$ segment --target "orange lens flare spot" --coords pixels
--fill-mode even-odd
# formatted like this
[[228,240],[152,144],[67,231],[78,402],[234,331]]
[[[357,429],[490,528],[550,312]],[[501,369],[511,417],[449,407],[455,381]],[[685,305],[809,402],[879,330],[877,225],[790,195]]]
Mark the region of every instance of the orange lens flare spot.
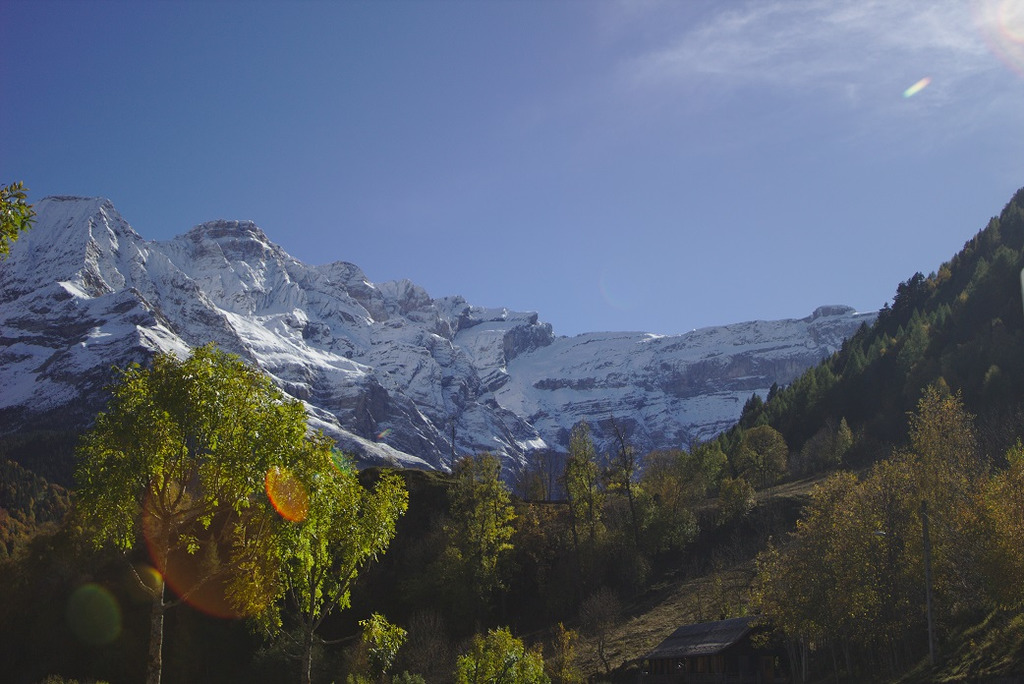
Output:
[[285,469],[276,467],[268,471],[265,480],[266,492],[269,500],[277,512],[284,518],[293,522],[300,522],[304,520],[308,512],[308,494],[302,483],[291,473]]

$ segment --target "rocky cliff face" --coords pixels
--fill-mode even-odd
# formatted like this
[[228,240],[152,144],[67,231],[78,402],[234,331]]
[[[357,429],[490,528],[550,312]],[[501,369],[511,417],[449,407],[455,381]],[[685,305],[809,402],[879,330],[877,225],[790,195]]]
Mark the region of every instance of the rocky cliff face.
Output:
[[592,422],[600,441],[614,418],[641,450],[686,445],[691,439],[708,437],[734,422],[749,395],[786,382],[840,346],[843,339],[872,318],[843,307],[822,307],[807,319],[739,324],[668,337],[636,333],[592,333],[571,338],[557,337],[535,314],[477,307],[456,296],[436,299],[410,281],[372,284],[357,266],[343,262],[311,267],[289,256],[251,222],[213,220],[167,242],[145,241],[105,199],[54,197],[40,201],[36,226],[16,242],[0,273],[0,433],[12,433],[60,417],[61,422],[84,426],[101,407],[113,370],[165,350],[184,355],[190,348],[212,341],[264,369],[285,393],[305,402],[312,424],[367,461],[447,469],[454,454],[491,450],[518,467],[538,448],[566,448],[568,431],[579,419]]
[[735,423],[746,400],[755,392],[765,395],[773,383],[785,384],[841,346],[842,341],[873,316],[858,314],[848,307],[821,307],[808,318],[778,321],[758,321],[708,328],[673,337],[639,333],[590,333],[571,338],[559,338],[544,348],[513,360],[508,367],[509,381],[495,393],[498,402],[526,418],[549,442],[564,448],[568,443],[568,432],[581,419],[590,422],[597,441],[610,447],[616,422],[642,451],[708,439]]

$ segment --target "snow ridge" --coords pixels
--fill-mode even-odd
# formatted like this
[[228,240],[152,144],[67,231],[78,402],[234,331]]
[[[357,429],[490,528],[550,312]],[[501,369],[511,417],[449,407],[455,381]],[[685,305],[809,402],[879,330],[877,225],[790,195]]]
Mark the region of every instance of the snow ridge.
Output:
[[341,261],[313,267],[292,258],[251,221],[209,221],[167,242],[146,242],[104,198],[49,197],[38,203],[36,225],[16,242],[0,271],[0,435],[55,418],[84,425],[103,405],[112,370],[166,350],[180,355],[211,341],[263,368],[283,391],[305,403],[312,424],[366,461],[447,470],[454,455],[487,451],[500,455],[510,468],[520,468],[537,449],[566,449],[569,429],[579,420],[591,421],[600,445],[613,421],[624,427],[639,450],[678,447],[710,436],[734,423],[744,402],[754,391],[764,394],[774,381],[783,384],[828,354],[875,314],[859,314],[847,307],[821,307],[805,319],[741,323],[667,337],[641,333],[595,333],[559,338],[535,313],[474,306],[458,296],[436,298],[407,280],[373,284],[357,266]]

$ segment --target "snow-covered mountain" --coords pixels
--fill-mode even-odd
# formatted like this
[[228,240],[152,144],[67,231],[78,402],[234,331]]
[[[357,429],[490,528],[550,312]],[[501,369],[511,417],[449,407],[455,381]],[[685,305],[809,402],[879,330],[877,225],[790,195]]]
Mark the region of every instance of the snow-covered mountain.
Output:
[[557,336],[536,314],[473,306],[458,296],[435,298],[410,281],[371,283],[357,266],[341,261],[314,267],[292,258],[249,221],[211,221],[167,242],[147,241],[133,230],[107,199],[52,196],[38,202],[36,226],[14,243],[9,258],[0,264],[0,435],[45,425],[84,426],[103,405],[112,370],[164,350],[181,354],[210,340],[264,369],[285,393],[305,402],[312,424],[367,461],[447,469],[454,453],[495,452],[517,467],[539,448],[566,449],[569,429],[579,420],[590,421],[600,445],[614,419],[640,451],[686,445],[695,438],[706,438],[735,422],[746,399],[776,383],[784,384],[834,350],[873,314],[859,314],[847,307],[822,307],[805,319],[735,324],[671,337],[640,333],[591,333],[570,338]]

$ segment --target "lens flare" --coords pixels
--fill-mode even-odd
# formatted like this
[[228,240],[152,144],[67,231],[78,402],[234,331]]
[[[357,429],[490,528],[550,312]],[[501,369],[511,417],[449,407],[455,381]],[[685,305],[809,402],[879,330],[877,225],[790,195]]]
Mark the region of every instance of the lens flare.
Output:
[[274,467],[266,475],[265,484],[267,496],[276,511],[284,518],[293,522],[300,522],[305,519],[308,512],[308,494],[304,486],[294,475],[284,468]]
[[377,441],[382,441],[392,433],[392,428],[388,428],[380,432],[377,436]]
[[146,564],[141,564],[136,567],[136,571],[143,582],[150,590],[154,590],[158,589],[160,581],[163,579],[161,573],[155,568]]
[[137,603],[146,603],[152,600],[153,593],[159,590],[160,584],[163,579],[162,574],[151,565],[144,563],[135,563],[130,570],[125,571],[125,585],[128,591],[130,599]]
[[94,583],[87,583],[77,588],[69,598],[66,613],[67,624],[76,637],[86,644],[100,646],[113,642],[120,636],[122,628],[122,619],[120,606],[112,594],[106,588]]
[[975,4],[975,16],[977,24],[988,46],[1002,61],[1019,74],[1024,75],[1024,3],[1019,0],[977,0]]
[[601,295],[605,303],[612,309],[625,312],[634,309],[637,300],[636,283],[631,277],[624,277],[620,271],[606,268],[600,273],[598,286]]
[[903,92],[903,98],[909,98],[924,90],[931,82],[931,77],[924,77],[912,85]]
[[[158,487],[150,488],[143,506],[142,527],[152,567],[141,566],[139,574],[145,584],[159,590],[161,578],[168,589],[194,608],[210,616],[228,619],[246,617],[246,612],[237,608],[227,596],[232,569],[227,562],[232,556],[231,535],[223,535],[225,530],[239,522],[237,516],[227,507],[216,514],[207,528],[197,522],[187,527],[178,527],[170,523],[157,512],[165,508],[156,502]],[[161,491],[164,499],[187,498],[187,492],[172,484],[167,484]],[[187,535],[195,535],[192,543],[187,542]]]

